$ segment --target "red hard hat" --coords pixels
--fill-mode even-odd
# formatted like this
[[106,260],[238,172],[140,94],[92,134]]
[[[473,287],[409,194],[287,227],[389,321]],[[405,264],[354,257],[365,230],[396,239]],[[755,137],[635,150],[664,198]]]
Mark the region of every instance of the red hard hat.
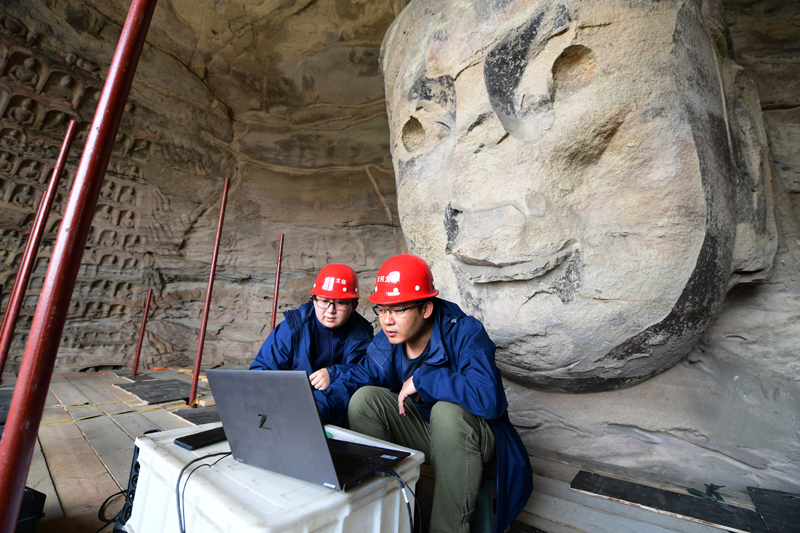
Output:
[[391,258],[382,265],[377,275],[375,291],[368,299],[374,304],[387,305],[400,303],[434,297],[439,294],[433,283],[433,278],[430,268],[421,258],[407,254],[401,254]]
[[359,297],[358,292],[358,279],[354,270],[347,265],[334,263],[326,266],[321,269],[316,278],[314,286],[310,292],[314,295],[332,299],[356,299]]

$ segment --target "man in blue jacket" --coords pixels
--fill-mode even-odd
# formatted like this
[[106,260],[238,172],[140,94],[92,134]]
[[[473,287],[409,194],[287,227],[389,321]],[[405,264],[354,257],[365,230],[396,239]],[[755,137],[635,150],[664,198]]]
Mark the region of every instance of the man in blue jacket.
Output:
[[285,320],[270,333],[250,367],[251,370],[306,370],[313,386],[318,409],[323,422],[346,426],[347,391],[340,389],[329,389],[330,383],[337,379],[340,365],[357,363],[363,356],[373,337],[373,326],[356,311],[358,300],[358,281],[356,273],[348,266],[341,264],[331,264],[321,269],[311,291],[311,300],[298,308],[284,313]]
[[502,532],[523,508],[532,491],[532,472],[526,449],[508,417],[506,399],[500,374],[495,364],[495,346],[479,321],[464,314],[456,304],[437,298],[430,269],[422,259],[411,255],[398,255],[389,260],[379,269],[375,292],[369,297],[380,320],[382,330],[374,339],[361,362],[342,371],[337,387],[360,387],[350,400],[348,414],[350,429],[424,452],[434,471],[435,486],[430,532],[468,532],[470,519],[475,510],[481,480],[494,468],[497,491],[497,533]]

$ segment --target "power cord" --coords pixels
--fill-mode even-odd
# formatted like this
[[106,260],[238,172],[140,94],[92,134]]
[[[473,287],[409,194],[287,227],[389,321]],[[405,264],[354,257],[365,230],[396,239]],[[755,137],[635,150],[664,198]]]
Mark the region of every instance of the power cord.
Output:
[[[210,467],[215,465],[227,456],[231,455],[231,452],[217,452],[196,458],[185,465],[180,471],[176,485],[176,498],[179,527],[180,533],[186,533],[185,528],[185,515],[184,517],[185,507],[183,501],[186,487],[192,474],[204,466]],[[197,462],[216,456],[221,456],[218,460],[211,464],[204,464],[197,467],[189,473],[183,487],[183,492],[180,488],[180,482],[184,472],[188,467]]]
[[419,531],[422,532],[422,516],[420,504],[414,492],[400,476],[395,472],[387,468],[382,468],[375,471],[375,475],[383,477],[392,477],[398,480],[400,484],[404,499],[406,504],[409,517],[409,525],[411,533],[414,533],[414,522],[411,507],[406,489],[411,493],[415,500],[415,504],[419,519]]
[[127,498],[127,490],[122,490],[108,497],[101,505],[98,511],[98,520],[105,524],[95,533],[99,533],[109,525],[115,523],[122,515],[125,505],[110,519],[103,518],[103,513],[105,508],[112,499],[120,495],[125,495]]

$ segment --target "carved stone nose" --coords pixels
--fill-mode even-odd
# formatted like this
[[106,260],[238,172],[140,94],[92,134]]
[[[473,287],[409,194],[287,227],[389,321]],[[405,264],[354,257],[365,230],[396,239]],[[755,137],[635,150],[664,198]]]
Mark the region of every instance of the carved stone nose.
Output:
[[502,267],[527,261],[532,258],[552,254],[564,243],[565,239],[554,234],[552,228],[546,228],[544,197],[537,193],[529,196],[542,202],[535,213],[523,213],[516,205],[508,204],[476,210],[462,211],[449,204],[445,211],[444,223],[447,237],[446,253],[454,255],[461,262],[472,265]]

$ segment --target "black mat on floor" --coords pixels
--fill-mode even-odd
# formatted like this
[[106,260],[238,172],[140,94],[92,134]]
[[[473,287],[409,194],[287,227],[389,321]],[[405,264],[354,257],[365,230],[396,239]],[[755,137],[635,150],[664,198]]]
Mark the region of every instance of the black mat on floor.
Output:
[[769,533],[795,533],[800,530],[800,494],[796,494],[753,487],[748,487],[748,491],[756,507],[757,511],[761,517]]
[[196,425],[198,425],[215,422],[219,422],[220,418],[216,406],[209,407],[200,407],[192,409],[190,408],[173,410],[172,413]]
[[689,494],[683,494],[620,480],[580,470],[569,487],[575,490],[629,503],[700,522],[714,525],[723,529],[746,533],[767,533],[759,514],[752,510],[722,503],[709,501]]
[[[184,400],[188,402],[191,386],[189,383],[177,380],[170,379],[168,380],[154,380],[135,383],[117,383],[113,385],[118,387],[136,396],[144,402],[150,404],[164,403],[177,400]],[[206,389],[198,389],[198,394]]]

